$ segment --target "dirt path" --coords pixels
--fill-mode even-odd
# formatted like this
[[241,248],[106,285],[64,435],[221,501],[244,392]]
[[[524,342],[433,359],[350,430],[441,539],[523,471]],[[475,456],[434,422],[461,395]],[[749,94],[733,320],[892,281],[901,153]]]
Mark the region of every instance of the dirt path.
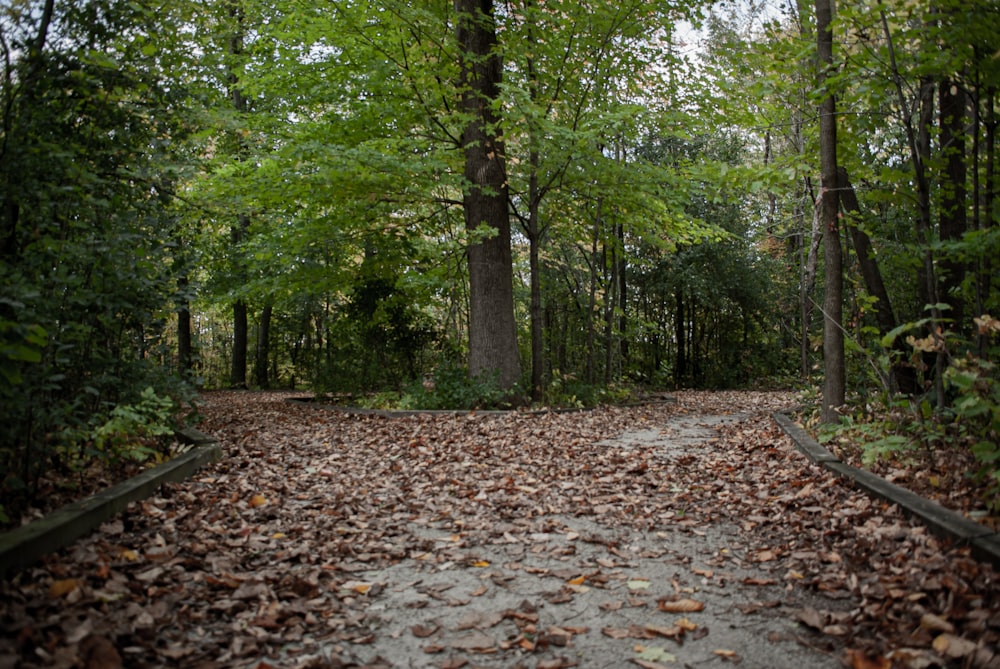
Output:
[[208,395],[203,430],[217,436],[227,453],[223,461],[130,510],[123,518],[2,586],[0,666],[143,667],[602,667],[828,667],[896,660],[899,666],[929,666],[933,660],[990,667],[999,633],[1000,606],[994,574],[883,507],[808,464],[764,413],[791,401],[785,396],[765,393],[679,394],[677,403],[567,414],[358,416],[287,403],[280,394],[222,393]]

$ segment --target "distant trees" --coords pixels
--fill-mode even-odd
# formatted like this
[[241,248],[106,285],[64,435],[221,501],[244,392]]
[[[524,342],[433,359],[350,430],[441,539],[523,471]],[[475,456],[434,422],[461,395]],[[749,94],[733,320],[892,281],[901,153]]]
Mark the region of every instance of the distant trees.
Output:
[[[1,13],[0,244],[4,291],[0,303],[0,352],[5,436],[21,446],[3,456],[22,483],[37,453],[79,448],[102,415],[149,384],[166,394],[174,371],[209,386],[298,386],[320,391],[427,390],[459,369],[536,401],[590,401],[623,381],[675,386],[760,384],[766,379],[818,381],[821,349],[829,412],[855,394],[906,391],[943,411],[955,393],[959,362],[985,370],[995,345],[983,316],[996,311],[997,203],[995,37],[999,13],[992,3],[840,3],[826,24],[827,2],[714,7],[660,2],[401,2],[312,4],[289,0],[235,0],[156,7],[116,0],[66,4],[43,0],[13,4]],[[683,17],[704,28],[703,37],[678,33]]]

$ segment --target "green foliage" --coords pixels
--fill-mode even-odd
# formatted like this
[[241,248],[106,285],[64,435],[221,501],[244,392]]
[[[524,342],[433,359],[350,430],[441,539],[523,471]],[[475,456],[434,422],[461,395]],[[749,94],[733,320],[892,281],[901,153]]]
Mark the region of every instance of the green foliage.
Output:
[[509,408],[509,401],[513,395],[510,390],[501,389],[499,381],[499,373],[470,376],[467,368],[461,365],[445,362],[438,366],[431,377],[410,386],[400,401],[400,407],[406,409],[470,409]]
[[105,421],[91,430],[87,436],[90,442],[84,454],[107,461],[114,466],[119,466],[126,461],[142,463],[152,459],[159,459],[164,453],[163,448],[164,438],[172,436],[174,432],[174,414],[177,408],[171,398],[158,396],[152,387],[148,387],[141,392],[137,402],[130,404],[121,404],[114,407]]
[[545,388],[541,403],[545,406],[560,408],[584,408],[602,405],[616,405],[628,402],[633,397],[633,389],[626,385],[612,384],[608,385],[587,383],[572,374],[564,374],[556,370],[551,376],[550,384]]

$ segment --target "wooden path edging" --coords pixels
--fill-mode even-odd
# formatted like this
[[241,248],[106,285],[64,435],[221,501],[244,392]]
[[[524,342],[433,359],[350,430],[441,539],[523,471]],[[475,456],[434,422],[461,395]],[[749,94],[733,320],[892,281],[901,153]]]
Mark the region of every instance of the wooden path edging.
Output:
[[183,428],[176,433],[179,440],[194,445],[192,449],[160,465],[146,470],[132,478],[110,487],[87,498],[63,507],[40,519],[0,535],[0,577],[5,577],[32,564],[42,556],[67,546],[124,510],[130,502],[141,500],[151,496],[162,483],[182,481],[203,466],[221,458],[221,448],[214,439],[191,428]]
[[797,448],[811,460],[838,475],[849,479],[858,487],[872,495],[899,506],[904,513],[921,521],[937,536],[952,539],[960,545],[970,547],[972,555],[978,560],[991,563],[996,568],[1000,569],[1000,534],[986,526],[969,519],[962,515],[881,478],[869,472],[846,464],[813,439],[803,428],[783,412],[772,412],[772,417],[782,429],[792,440]]

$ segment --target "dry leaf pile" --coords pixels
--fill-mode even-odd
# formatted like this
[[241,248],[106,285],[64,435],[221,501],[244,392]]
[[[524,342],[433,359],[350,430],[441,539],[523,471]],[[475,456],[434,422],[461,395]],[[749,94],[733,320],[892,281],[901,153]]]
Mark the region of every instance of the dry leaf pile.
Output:
[[[1000,667],[1000,594],[995,573],[906,520],[896,510],[851,489],[798,454],[764,412],[788,404],[787,395],[759,393],[679,393],[677,403],[573,413],[421,415],[398,418],[346,414],[286,402],[281,394],[215,393],[207,395],[202,430],[220,439],[226,458],[182,484],[169,485],[93,535],[0,585],[0,667],[184,667],[504,666],[545,667],[594,666],[572,650],[592,636],[629,644],[622,661],[649,668],[676,666],[679,651],[716,635],[703,620],[709,591],[730,588],[728,608],[750,620],[774,615],[795,622],[796,640],[854,667]],[[656,430],[680,420],[731,413],[749,416],[719,426],[719,437],[700,448],[662,450],[642,442],[608,441],[628,430]],[[703,538],[719,545],[698,559],[684,553],[673,537]],[[548,615],[559,608],[595,616],[607,624],[583,625]],[[714,663],[740,663],[742,649],[709,645]],[[650,564],[669,564],[676,576],[662,579],[628,571]],[[404,663],[382,650],[404,645],[421,655]],[[475,574],[477,588],[456,588],[457,574]],[[735,528],[734,540],[715,539],[721,526]],[[523,593],[524,584],[538,582],[538,592]],[[630,545],[630,531],[649,539]],[[419,614],[446,609],[454,616]]]

